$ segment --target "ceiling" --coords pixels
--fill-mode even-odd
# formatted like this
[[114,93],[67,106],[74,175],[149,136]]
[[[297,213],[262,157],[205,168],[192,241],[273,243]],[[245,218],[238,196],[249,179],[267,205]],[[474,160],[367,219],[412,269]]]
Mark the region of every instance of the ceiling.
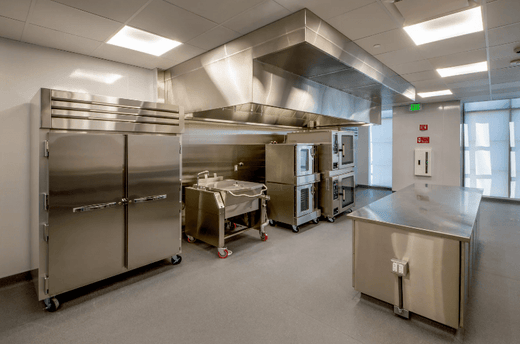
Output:
[[[52,0],[0,0],[0,36],[11,39],[147,68],[165,69],[171,67],[303,8],[307,8],[326,21],[415,86],[418,93],[450,88],[454,95],[417,100],[422,102],[458,99],[465,101],[487,100],[520,97],[520,67],[510,67],[509,62],[520,57],[513,49],[520,46],[520,0],[484,0],[476,2],[482,3],[485,31],[422,45],[417,47],[401,27],[450,12],[467,5],[468,0],[403,0],[392,5],[390,0]],[[184,44],[159,57],[105,44],[124,24],[179,41]],[[485,61],[490,65],[490,71],[442,79],[434,69]]]

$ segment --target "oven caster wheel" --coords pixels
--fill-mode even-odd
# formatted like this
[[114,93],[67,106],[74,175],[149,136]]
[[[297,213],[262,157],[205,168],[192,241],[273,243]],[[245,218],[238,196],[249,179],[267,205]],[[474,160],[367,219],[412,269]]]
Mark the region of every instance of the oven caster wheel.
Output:
[[60,304],[57,298],[53,297],[52,298],[48,298],[44,300],[44,305],[45,303],[46,307],[44,310],[46,310],[50,312],[54,312],[59,308]]
[[270,219],[269,220],[269,225],[271,226],[275,226],[276,224],[274,220]]
[[353,209],[350,209],[346,212],[348,213],[352,213],[353,211]]
[[268,235],[266,233],[262,233],[261,232],[260,237],[262,241],[267,241],[268,239]]
[[331,223],[333,223],[335,220],[335,218],[333,217],[327,217],[327,221]]
[[219,257],[219,258],[224,259],[228,257],[228,256],[232,254],[232,251],[231,251],[226,248],[218,248],[218,252],[217,253]]
[[196,239],[193,237],[189,235],[186,235],[187,240],[190,244],[191,243],[195,242]]
[[311,221],[315,224],[318,224],[319,222],[319,218],[316,218]]
[[177,265],[181,263],[182,259],[183,258],[179,255],[176,255],[171,257],[171,261],[172,265]]
[[295,233],[299,233],[299,227],[295,225],[292,225],[292,231]]

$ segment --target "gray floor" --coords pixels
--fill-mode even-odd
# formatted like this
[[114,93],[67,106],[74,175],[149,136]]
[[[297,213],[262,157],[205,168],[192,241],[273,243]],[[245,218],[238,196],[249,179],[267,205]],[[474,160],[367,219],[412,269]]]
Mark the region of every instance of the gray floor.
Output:
[[[462,336],[454,330],[416,315],[407,321],[394,316],[392,306],[362,295],[351,288],[351,221],[341,215],[334,224],[323,222],[302,226],[300,233],[295,235],[290,229],[280,227],[268,228],[269,240],[261,243],[257,232],[248,232],[228,244],[234,255],[224,260],[217,258],[215,249],[201,243],[183,244],[183,261],[178,267],[162,262],[62,295],[62,307],[55,314],[43,311],[31,283],[24,281],[0,288],[0,343],[208,343],[212,342],[235,343],[444,343],[459,342]],[[482,203],[480,260],[476,270],[464,339],[465,343],[519,343],[520,334],[520,206],[486,201]],[[357,203],[359,207],[390,193],[386,191],[359,189]]]

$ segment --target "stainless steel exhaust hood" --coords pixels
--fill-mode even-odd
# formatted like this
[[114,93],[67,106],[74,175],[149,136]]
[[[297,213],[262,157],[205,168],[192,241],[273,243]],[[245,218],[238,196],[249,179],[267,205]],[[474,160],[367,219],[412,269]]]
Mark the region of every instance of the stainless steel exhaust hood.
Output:
[[186,114],[192,113],[191,119],[297,127],[317,127],[355,125],[367,123],[380,123],[381,108],[394,103],[414,101],[415,89],[412,85],[309,10],[304,9],[169,69],[164,72],[164,96],[167,103],[184,105]]

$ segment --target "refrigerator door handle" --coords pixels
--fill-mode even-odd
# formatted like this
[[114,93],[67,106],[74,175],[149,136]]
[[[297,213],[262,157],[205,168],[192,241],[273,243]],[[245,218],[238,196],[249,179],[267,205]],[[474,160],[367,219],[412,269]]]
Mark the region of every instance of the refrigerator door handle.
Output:
[[134,203],[140,203],[156,201],[166,199],[168,195],[164,194],[163,195],[159,195],[147,196],[139,198],[134,199],[133,202]]
[[109,202],[107,203],[103,203],[99,204],[89,205],[73,208],[72,212],[84,212],[98,210],[109,208],[111,208],[116,206],[119,204],[116,202]]

